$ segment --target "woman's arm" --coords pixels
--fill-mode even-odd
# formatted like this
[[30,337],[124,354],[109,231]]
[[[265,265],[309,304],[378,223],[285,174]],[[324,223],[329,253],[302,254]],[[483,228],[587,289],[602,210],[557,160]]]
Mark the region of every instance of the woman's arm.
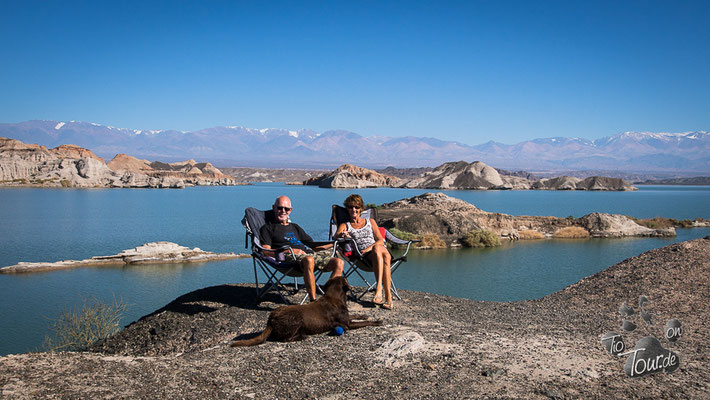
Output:
[[333,237],[335,239],[350,237],[349,233],[347,231],[347,227],[345,223],[341,223],[338,227],[336,232]]

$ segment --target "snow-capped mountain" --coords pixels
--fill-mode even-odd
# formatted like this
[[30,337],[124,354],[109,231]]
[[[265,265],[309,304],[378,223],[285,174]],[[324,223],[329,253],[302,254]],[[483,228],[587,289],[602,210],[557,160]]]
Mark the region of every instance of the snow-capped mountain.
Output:
[[479,160],[499,168],[540,171],[551,170],[605,170],[710,173],[710,134],[704,131],[676,133],[628,132],[595,140],[561,137],[535,139],[510,145],[492,141],[474,146],[456,142],[424,137],[395,137],[377,136],[365,137],[353,132],[339,130],[320,133],[305,129],[296,131],[276,128],[255,129],[238,126],[213,127],[189,132],[170,130],[137,130],[118,128],[83,122],[39,121],[27,121],[19,123],[0,123],[0,136],[52,147],[64,144],[73,144],[90,149],[99,156],[110,159],[117,153],[126,153],[140,158],[169,161],[189,159],[206,160],[221,166],[292,167],[315,167],[330,168],[346,163],[373,168],[389,166],[404,167],[437,166],[445,162],[461,160],[469,162]]

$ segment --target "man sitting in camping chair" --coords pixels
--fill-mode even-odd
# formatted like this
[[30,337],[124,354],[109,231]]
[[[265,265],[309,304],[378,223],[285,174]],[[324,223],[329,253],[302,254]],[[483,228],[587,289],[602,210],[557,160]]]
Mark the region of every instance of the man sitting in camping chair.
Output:
[[[314,272],[314,268],[326,271],[332,271],[331,278],[342,275],[344,268],[344,261],[332,256],[332,251],[326,250],[333,247],[332,243],[317,245],[312,239],[300,226],[289,221],[289,215],[292,210],[291,201],[287,196],[279,196],[272,207],[276,221],[264,225],[260,231],[260,237],[262,241],[262,247],[266,249],[290,246],[292,250],[283,252],[286,261],[300,263],[307,292],[311,301],[316,300],[316,284]],[[307,246],[316,251],[315,253],[307,253]],[[275,251],[268,255],[279,258]]]

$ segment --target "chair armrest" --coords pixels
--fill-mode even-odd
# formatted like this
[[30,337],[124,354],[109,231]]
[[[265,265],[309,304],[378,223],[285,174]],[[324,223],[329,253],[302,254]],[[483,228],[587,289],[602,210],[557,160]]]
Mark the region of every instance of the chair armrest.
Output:
[[388,230],[385,230],[385,239],[390,242],[395,244],[402,245],[421,242],[421,240],[416,239],[408,240],[404,240],[399,238],[393,234]]
[[293,257],[294,255],[293,248],[290,246],[284,246],[276,248],[265,248],[256,243],[252,243],[252,252],[255,253],[265,256],[265,252],[271,252],[278,253],[288,251],[290,251]]
[[334,248],[339,248],[343,249],[344,252],[344,248],[346,244],[350,244],[352,248],[352,253],[358,257],[362,257],[362,254],[356,244],[355,240],[351,238],[340,238],[334,241]]
[[392,261],[401,260],[407,260],[407,255],[409,251],[412,244],[422,242],[418,239],[408,240],[404,240],[397,237],[388,230],[386,230],[386,240],[392,243],[399,245],[406,245],[406,248],[403,254]]

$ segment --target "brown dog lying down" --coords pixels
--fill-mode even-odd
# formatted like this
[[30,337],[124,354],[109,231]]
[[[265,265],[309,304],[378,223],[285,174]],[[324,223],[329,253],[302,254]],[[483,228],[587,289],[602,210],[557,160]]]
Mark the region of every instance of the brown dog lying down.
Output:
[[318,334],[328,332],[339,326],[344,330],[361,328],[367,326],[378,326],[382,324],[382,320],[365,321],[368,317],[364,315],[350,315],[346,306],[347,296],[350,286],[344,277],[340,276],[330,279],[325,285],[325,295],[310,304],[300,305],[291,305],[278,308],[270,313],[265,330],[258,336],[250,339],[234,341],[229,346],[251,346],[264,343],[267,339],[286,342],[302,340],[308,335]]

